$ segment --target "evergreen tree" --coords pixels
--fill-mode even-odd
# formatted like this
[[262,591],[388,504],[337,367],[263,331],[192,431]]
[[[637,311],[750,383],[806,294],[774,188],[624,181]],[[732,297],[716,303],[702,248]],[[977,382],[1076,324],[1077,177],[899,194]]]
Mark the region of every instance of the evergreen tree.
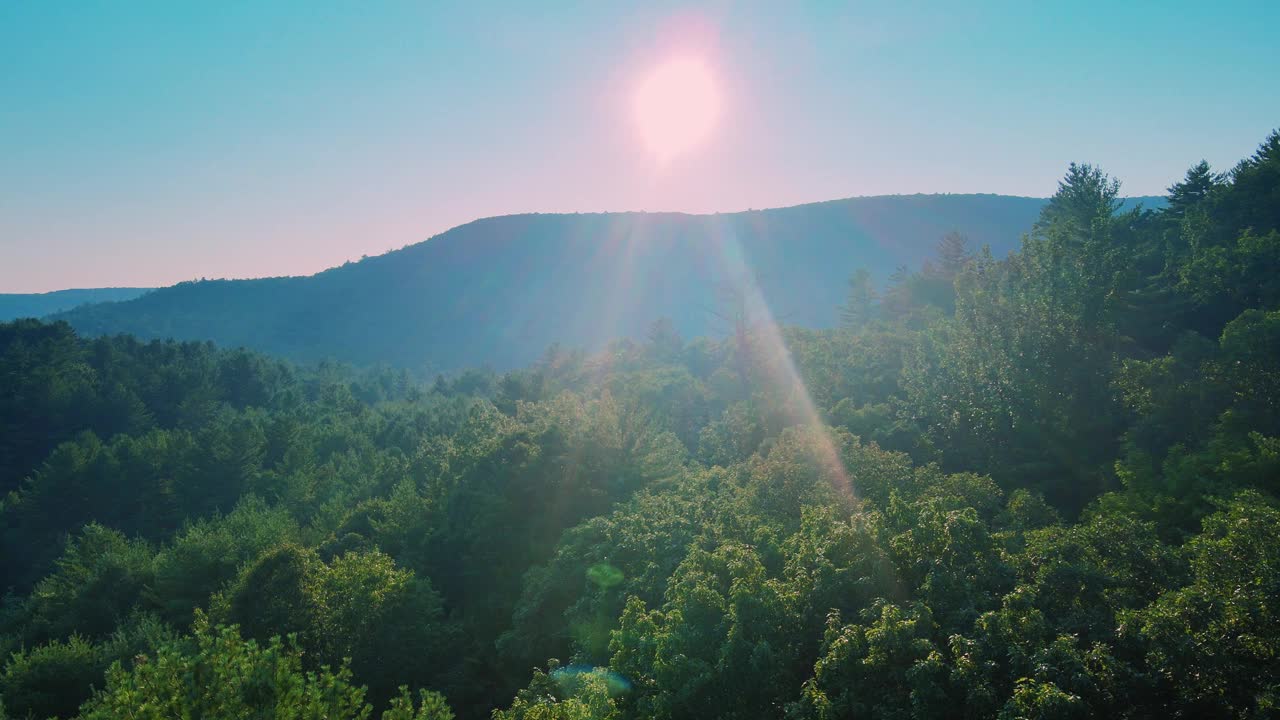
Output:
[[1223,185],[1222,177],[1213,173],[1208,163],[1203,160],[1190,168],[1183,179],[1168,188],[1168,199],[1167,212],[1170,217],[1177,218],[1185,217],[1187,212],[1199,206],[1211,197],[1214,192]]
[[967,237],[958,231],[952,231],[944,236],[938,243],[936,253],[938,262],[936,269],[938,276],[947,281],[953,281],[969,262],[974,258],[969,246],[969,241]]
[[848,296],[845,304],[841,309],[840,314],[842,326],[848,329],[857,330],[862,328],[875,318],[879,298],[869,273],[866,269],[859,269],[850,277]]

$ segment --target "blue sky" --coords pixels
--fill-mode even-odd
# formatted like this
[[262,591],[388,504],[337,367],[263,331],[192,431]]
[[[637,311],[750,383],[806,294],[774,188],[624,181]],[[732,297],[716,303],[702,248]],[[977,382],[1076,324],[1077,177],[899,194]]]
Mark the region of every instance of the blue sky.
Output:
[[[542,3],[248,2],[0,2],[0,293],[114,285],[160,285],[193,278],[302,274],[418,241],[476,217],[530,211],[669,210],[704,212],[778,206],[856,195],[925,192],[988,192],[1047,196],[1070,160],[1096,162],[1123,181],[1126,194],[1156,194],[1201,157],[1223,170],[1247,154],[1280,122],[1280,2],[1164,3]],[[720,122],[702,145],[659,168],[638,139],[630,100],[645,72],[675,55],[698,56],[713,70],[723,96]]]

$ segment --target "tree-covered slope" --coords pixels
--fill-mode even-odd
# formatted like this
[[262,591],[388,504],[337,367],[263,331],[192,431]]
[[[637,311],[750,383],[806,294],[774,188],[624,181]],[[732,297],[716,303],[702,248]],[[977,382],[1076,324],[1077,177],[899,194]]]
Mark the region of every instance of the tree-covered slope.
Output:
[[38,318],[57,313],[67,311],[86,304],[127,301],[139,297],[150,290],[146,288],[97,288],[95,289],[73,289],[31,294],[12,294],[0,293],[0,322],[21,318]]
[[552,348],[528,368],[502,374],[472,370],[422,383],[403,370],[307,366],[205,343],[79,337],[66,323],[0,323],[0,575],[6,587],[0,607],[0,717],[248,717],[413,720],[601,720],[938,718],[1273,718],[1280,704],[1280,197],[1280,132],[1227,174],[1194,165],[1158,211],[1124,209],[1116,182],[1096,167],[1072,164],[1017,249],[1002,259],[949,238],[926,263],[887,282],[853,272],[835,329],[772,324],[750,303],[725,336],[683,339],[668,322],[591,354]]
[[552,343],[594,350],[617,337],[639,337],[652,321],[666,316],[687,337],[720,331],[726,293],[748,281],[757,282],[776,315],[787,322],[817,327],[834,325],[850,268],[864,267],[883,280],[900,265],[915,266],[931,255],[940,237],[953,230],[966,234],[975,248],[988,243],[999,257],[1016,247],[1046,202],[1040,199],[984,195],[920,195],[858,198],[780,209],[705,216],[633,213],[506,216],[475,221],[419,244],[307,277],[183,283],[129,302],[80,308],[60,315],[85,335],[127,333],[144,338],[210,339],[227,346],[244,346],[300,360],[335,359],[447,370],[486,364],[505,369],[532,363]]

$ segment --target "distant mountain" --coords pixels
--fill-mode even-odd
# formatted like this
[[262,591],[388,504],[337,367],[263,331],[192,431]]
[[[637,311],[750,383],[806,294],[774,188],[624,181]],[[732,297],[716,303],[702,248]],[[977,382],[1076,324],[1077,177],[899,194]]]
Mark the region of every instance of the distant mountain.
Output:
[[134,299],[149,291],[151,288],[98,288],[94,289],[72,289],[34,294],[0,294],[0,322],[27,317],[43,317],[48,315],[73,309],[82,304],[125,301]]
[[[709,215],[663,213],[535,214],[485,218],[453,229],[422,243],[305,277],[188,282],[155,291],[129,301],[81,307],[58,315],[86,334],[130,333],[146,338],[210,339],[227,346],[241,345],[305,361],[331,358],[360,364],[379,363],[444,370],[486,364],[499,369],[527,365],[557,341],[567,347],[594,349],[615,338],[640,336],[653,321],[666,316],[687,338],[723,330],[724,289],[754,278],[778,320],[810,326],[832,326],[852,272],[863,266],[883,281],[899,264],[915,267],[930,256],[942,235],[954,230],[967,234],[975,248],[986,244],[1000,257],[1017,247],[1045,203],[1044,199],[989,195],[916,195],[854,198],[778,209]],[[1136,198],[1149,207],[1163,203],[1162,198]]]

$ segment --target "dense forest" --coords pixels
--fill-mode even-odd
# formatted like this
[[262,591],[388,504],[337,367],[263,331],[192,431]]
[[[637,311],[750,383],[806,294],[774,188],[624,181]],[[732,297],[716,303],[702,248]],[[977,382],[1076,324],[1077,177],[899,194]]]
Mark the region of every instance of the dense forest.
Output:
[[207,343],[79,337],[68,324],[21,320],[0,327],[0,572],[6,592],[0,614],[2,715],[12,718],[331,718],[548,720],[674,718],[1267,718],[1280,710],[1280,133],[1273,132],[1253,155],[1222,174],[1200,162],[1172,186],[1161,208],[1120,208],[1118,182],[1093,165],[1072,165],[1019,249],[1005,259],[950,233],[927,263],[881,283],[854,267],[837,330],[775,325],[746,288],[720,308],[727,325],[717,338],[683,339],[670,322],[592,355],[554,347],[529,368],[503,374],[474,370],[421,380],[402,370],[295,364]]

